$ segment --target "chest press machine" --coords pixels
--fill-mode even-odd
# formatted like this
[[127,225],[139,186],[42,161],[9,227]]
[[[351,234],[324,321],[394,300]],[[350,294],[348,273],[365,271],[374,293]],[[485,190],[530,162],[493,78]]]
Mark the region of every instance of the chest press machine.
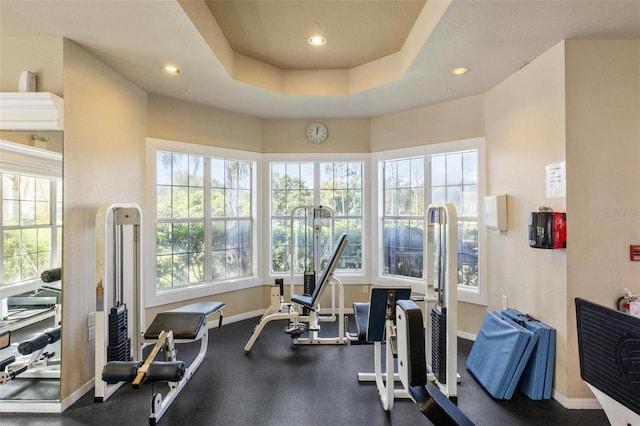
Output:
[[[289,325],[286,331],[291,335],[295,344],[345,344],[347,340],[344,331],[344,292],[343,285],[339,279],[334,276],[334,271],[347,244],[347,234],[342,234],[339,239],[321,277],[316,284],[312,294],[308,295],[300,295],[292,294],[290,303],[284,303],[283,298],[283,287],[272,286],[271,306],[267,309],[254,329],[250,338],[243,349],[248,353],[264,328],[270,322],[276,320],[289,320]],[[320,299],[330,281],[337,284],[339,294],[338,325],[339,329],[337,337],[319,337],[320,326],[319,322]],[[309,315],[306,319],[309,325],[306,329],[300,322],[304,319],[300,317],[299,308],[305,308],[309,310]],[[300,335],[308,329],[309,337],[301,339]]]
[[[205,358],[208,345],[208,316],[219,314],[218,326],[222,325],[224,302],[198,302],[157,314],[147,329],[143,333],[140,328],[145,324],[141,290],[141,246],[140,242],[141,212],[139,207],[133,204],[113,204],[101,207],[96,218],[96,271],[95,356],[95,402],[104,402],[125,383],[132,383],[133,388],[139,389],[142,383],[166,382],[168,388],[163,392],[153,392],[149,424],[156,424],[172,403]],[[192,343],[200,341],[199,353],[188,366],[177,358],[176,344]],[[151,350],[145,358],[144,351],[151,346]],[[125,264],[124,259],[131,259],[131,264]],[[131,245],[124,244],[130,237]],[[133,314],[129,316],[129,306]],[[162,360],[156,360],[159,354]]]
[[[395,398],[410,398],[418,404],[422,412],[436,424],[441,425],[471,424],[455,405],[457,398],[457,309],[457,217],[453,204],[431,204],[427,211],[427,233],[425,241],[426,261],[426,282],[435,284],[437,305],[430,310],[431,325],[426,339],[422,313],[410,298],[411,287],[372,287],[370,303],[353,303],[357,333],[346,333],[350,341],[361,343],[374,343],[374,373],[358,373],[358,382],[375,381],[383,407],[387,411],[392,410]],[[406,337],[407,322],[396,324],[396,316],[401,316],[397,309],[401,305],[405,310],[411,307],[413,319],[411,326],[411,338]],[[382,351],[383,342],[385,346],[384,369]],[[403,384],[401,388],[394,387],[397,380]],[[424,307],[428,309],[430,300],[426,298]],[[399,372],[395,373],[396,358]],[[418,380],[423,371],[425,377]]]

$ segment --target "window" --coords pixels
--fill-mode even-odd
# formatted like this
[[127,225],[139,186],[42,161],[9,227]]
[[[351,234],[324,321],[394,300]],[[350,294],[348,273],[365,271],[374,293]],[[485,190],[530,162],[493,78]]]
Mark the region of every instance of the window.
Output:
[[254,224],[255,210],[255,179],[256,161],[244,158],[246,154],[225,150],[155,140],[151,140],[151,153],[155,167],[155,199],[152,207],[155,225],[155,287],[154,296],[180,291],[188,291],[187,299],[200,295],[188,290],[256,278],[255,249],[256,234]]
[[[332,209],[336,239],[343,233],[348,234],[348,244],[340,260],[337,270],[344,272],[359,274],[363,274],[363,255],[362,244],[363,222],[363,173],[364,163],[360,161],[320,162],[271,162],[269,178],[270,185],[271,273],[277,275],[290,273],[291,214],[298,206],[323,206]],[[332,244],[327,244],[330,233],[330,220],[322,223],[323,234],[321,238],[323,250],[321,257],[328,257]],[[298,236],[299,224],[293,223],[298,245],[304,247],[303,237]],[[304,221],[306,212],[298,209],[294,219]],[[295,270],[301,272],[298,265],[303,261],[296,260]],[[305,246],[310,249],[309,237]],[[296,253],[303,257],[301,248]]]
[[0,189],[0,198],[2,199],[0,245],[2,252],[2,263],[0,267],[1,284],[3,288],[13,287],[12,294],[27,291],[21,287],[37,281],[45,270],[60,266],[62,257],[62,200],[61,155],[7,142],[1,142],[3,153],[0,163],[0,178],[2,182]]
[[486,289],[481,286],[481,236],[479,230],[479,201],[482,197],[482,139],[424,147],[422,151],[431,151],[417,155],[420,149],[402,150],[380,154],[379,166],[380,198],[379,204],[381,213],[380,232],[379,269],[381,276],[392,279],[422,281],[424,277],[424,237],[425,215],[428,206],[433,203],[451,203],[455,206],[458,218],[458,289],[471,295],[463,295],[461,299],[474,299],[468,301],[483,303],[486,299]]
[[478,151],[473,149],[468,151],[431,155],[431,203],[451,203],[455,206],[458,218],[458,284],[466,286],[477,287],[478,281]]

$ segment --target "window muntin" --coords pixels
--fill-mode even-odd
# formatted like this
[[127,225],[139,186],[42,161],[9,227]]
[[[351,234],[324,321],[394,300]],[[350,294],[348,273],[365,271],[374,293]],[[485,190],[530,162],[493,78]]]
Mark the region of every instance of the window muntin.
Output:
[[458,285],[477,287],[478,281],[478,150],[473,150],[431,155],[431,199],[433,203],[451,203],[455,206],[458,218]]
[[61,254],[62,216],[62,203],[61,199],[62,183],[60,178],[40,176],[2,171],[0,175],[2,180],[1,196],[2,200],[2,218],[1,222],[2,234],[2,285],[15,284],[38,278],[46,270],[60,265]]
[[382,162],[383,202],[382,233],[383,251],[382,269],[383,275],[423,279],[423,254],[425,213],[428,205],[432,203],[454,203],[458,217],[458,284],[470,288],[478,288],[478,179],[479,160],[477,148],[463,151],[448,152],[402,159],[390,159]]
[[[330,208],[334,216],[335,239],[342,233],[347,233],[349,242],[342,255],[337,270],[358,273],[363,273],[362,254],[363,204],[363,162],[274,162],[270,163],[271,266],[271,274],[290,273],[290,257],[289,246],[291,238],[291,213],[296,207],[320,205]],[[323,226],[322,241],[327,241],[329,234],[329,223]],[[294,223],[294,232],[298,235],[297,229],[303,229],[300,225]],[[295,269],[299,269],[300,262],[296,261]],[[298,210],[298,215],[304,215],[303,211]]]
[[252,216],[253,190],[253,162],[158,150],[156,157],[156,287],[163,290],[199,284],[253,276],[253,220]]

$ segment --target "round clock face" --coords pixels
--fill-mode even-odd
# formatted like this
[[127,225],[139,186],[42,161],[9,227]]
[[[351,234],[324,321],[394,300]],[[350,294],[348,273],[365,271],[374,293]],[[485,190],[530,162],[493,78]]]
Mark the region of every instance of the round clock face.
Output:
[[323,142],[327,139],[328,133],[326,126],[320,123],[314,123],[308,126],[307,133],[307,137],[310,142],[318,144]]

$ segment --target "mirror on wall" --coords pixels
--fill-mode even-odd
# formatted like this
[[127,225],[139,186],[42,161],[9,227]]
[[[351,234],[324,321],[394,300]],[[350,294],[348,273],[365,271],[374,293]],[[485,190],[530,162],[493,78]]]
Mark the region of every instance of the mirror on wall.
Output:
[[2,201],[0,208],[0,246],[2,257],[0,268],[0,400],[25,401],[60,401],[60,364],[61,354],[60,325],[62,310],[62,171],[63,131],[0,131],[0,197]]

